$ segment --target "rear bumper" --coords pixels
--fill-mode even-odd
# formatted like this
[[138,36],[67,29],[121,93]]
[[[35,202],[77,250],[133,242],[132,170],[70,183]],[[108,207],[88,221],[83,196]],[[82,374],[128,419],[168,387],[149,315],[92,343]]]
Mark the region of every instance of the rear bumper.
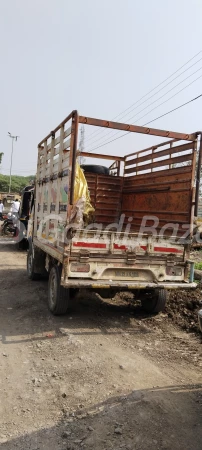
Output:
[[82,279],[84,280],[78,279],[69,279],[65,283],[61,281],[61,285],[67,288],[91,288],[95,289],[104,288],[108,289],[111,288],[123,288],[131,290],[136,289],[169,289],[167,290],[176,289],[194,289],[197,287],[197,283],[192,282],[192,283],[173,282],[157,283],[149,282],[151,283],[145,282],[138,282],[118,281],[114,281],[108,282],[105,280],[97,280],[99,281],[94,280]]

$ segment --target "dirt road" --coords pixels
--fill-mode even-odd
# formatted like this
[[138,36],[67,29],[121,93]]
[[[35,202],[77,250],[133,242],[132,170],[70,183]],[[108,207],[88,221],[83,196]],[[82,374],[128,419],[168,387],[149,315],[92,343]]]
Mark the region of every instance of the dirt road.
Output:
[[188,334],[164,320],[164,314],[150,318],[143,315],[140,309],[132,306],[126,301],[104,302],[97,296],[84,295],[76,300],[69,315],[62,317],[52,317],[48,311],[46,302],[47,292],[47,281],[32,282],[27,279],[25,268],[26,253],[15,252],[14,246],[0,243],[0,291],[1,307],[0,326],[1,330],[0,355],[0,450],[43,450],[77,450],[86,449],[103,450],[118,449],[145,450],[161,449],[178,450],[202,450],[202,346],[199,338],[193,334]]

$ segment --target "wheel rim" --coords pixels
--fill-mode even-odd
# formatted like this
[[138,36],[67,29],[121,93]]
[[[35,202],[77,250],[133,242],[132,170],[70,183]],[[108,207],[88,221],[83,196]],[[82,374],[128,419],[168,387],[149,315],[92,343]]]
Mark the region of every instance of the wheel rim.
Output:
[[50,308],[53,309],[55,307],[57,295],[57,278],[55,273],[52,273],[50,278],[49,291],[49,296]]
[[30,274],[31,276],[33,263],[33,258],[32,253],[29,253],[28,260],[28,264],[27,264],[29,276]]

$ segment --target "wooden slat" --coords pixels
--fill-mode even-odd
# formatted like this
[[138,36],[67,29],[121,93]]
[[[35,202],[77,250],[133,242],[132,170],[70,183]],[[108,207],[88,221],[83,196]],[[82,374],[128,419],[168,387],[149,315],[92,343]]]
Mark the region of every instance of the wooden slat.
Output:
[[70,150],[64,150],[63,153],[63,161],[64,161],[70,158]]
[[[60,136],[58,136],[58,137],[54,139],[54,146],[56,146],[59,142],[60,144]],[[52,146],[52,141],[47,147],[47,151],[49,151],[50,150]]]
[[[96,208],[96,213],[98,214],[103,213],[108,214],[109,212],[109,210],[112,214],[117,212],[118,210],[118,205],[114,205],[109,207],[107,207],[107,205],[103,207],[104,206],[100,206],[99,208],[99,203]],[[107,211],[106,213],[104,212]]]
[[171,158],[168,160],[164,160],[147,164],[133,168],[127,169],[125,171],[126,174],[129,173],[139,172],[142,171],[163,166],[167,166],[170,164],[176,164],[189,161],[192,161],[193,157],[193,152],[192,154],[180,156],[179,157]]
[[[190,166],[184,166],[176,168],[170,169],[166,172],[166,180],[169,184],[172,181],[186,177],[186,180],[189,181],[191,180],[192,167]],[[134,175],[128,176],[124,178],[124,187],[130,186],[131,182],[137,184],[135,185],[140,185],[144,184],[145,180],[145,174],[137,174],[139,175]],[[165,181],[165,170],[161,170],[154,172],[150,172],[146,175],[148,175],[148,180],[152,182],[157,182],[162,183],[160,182]]]
[[122,180],[121,179],[117,179],[117,177],[108,177],[110,178],[106,181],[107,180],[102,180],[98,179],[98,184],[99,186],[104,185],[102,186],[110,185],[118,187],[120,187],[122,183],[121,184]]
[[123,193],[128,193],[131,189],[140,188],[140,189],[144,187],[145,188],[153,187],[157,187],[170,186],[172,182],[172,189],[173,187],[176,188],[180,186],[178,185],[183,185],[183,187],[191,188],[190,187],[190,179],[180,179],[178,180],[174,180],[170,182],[169,180],[164,181],[160,182],[141,183],[134,183],[133,179],[132,181],[131,179],[131,183],[123,187]]
[[71,125],[64,133],[64,139],[67,137],[71,134]]
[[[180,140],[178,139],[171,139],[173,140],[165,141],[157,145],[154,145],[146,148],[139,151],[138,150],[138,154],[139,152],[140,154],[146,151],[152,150],[153,148],[153,150],[163,146],[168,145],[172,143],[177,142]],[[137,153],[137,151],[130,154],[128,154],[125,156],[125,160],[130,157],[136,155]]]
[[141,162],[147,161],[153,159],[154,160],[161,157],[168,156],[170,157],[170,153],[171,154],[177,153],[189,150],[193,150],[193,143],[189,143],[181,146],[176,147],[172,147],[172,149],[167,149],[157,152],[151,153],[147,155],[135,158],[132,160],[126,160],[125,163],[126,166],[130,166],[134,164],[138,164]]
[[[96,195],[96,199],[97,201],[106,200],[108,201],[109,200],[108,195],[109,195],[108,193],[104,194],[101,194],[99,191]],[[119,191],[117,194],[110,192],[110,200],[114,200],[113,201],[117,199],[119,199],[120,195]]]
[[100,187],[98,184],[97,191],[98,192],[102,193],[103,191],[105,194],[109,194],[107,193],[110,192],[119,193],[120,191],[115,188],[112,187],[112,188],[108,186]]
[[122,192],[128,194],[149,193],[170,192],[168,193],[177,192],[190,192],[190,186],[181,188],[175,188],[174,190],[172,186],[164,187],[151,187],[149,188],[145,187],[141,186],[143,187],[138,187]]
[[65,150],[70,147],[71,138],[69,139],[63,143],[63,150]]
[[[102,197],[100,197],[100,198],[96,200],[96,205],[104,205],[103,207],[105,207],[105,205],[111,205],[111,204],[114,205],[114,198]],[[116,199],[117,201],[117,198]]]
[[[181,175],[182,176],[189,176],[189,175],[192,171],[192,170],[191,166],[180,166],[182,167],[173,168],[168,170],[166,177],[177,177]],[[132,180],[139,181],[144,179],[145,181],[145,174],[139,174],[137,175],[132,175],[126,178],[124,178],[124,185],[126,184],[130,184],[131,179]],[[149,179],[164,178],[165,174],[165,172],[164,170],[160,170],[157,172],[153,172],[149,173]]]

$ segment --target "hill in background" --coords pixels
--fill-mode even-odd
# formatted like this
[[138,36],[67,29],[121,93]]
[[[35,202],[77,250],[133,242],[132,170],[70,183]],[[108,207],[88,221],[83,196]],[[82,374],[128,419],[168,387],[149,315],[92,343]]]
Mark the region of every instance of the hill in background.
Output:
[[[13,175],[12,178],[11,192],[18,193],[20,193],[22,189],[26,186],[30,184],[30,180],[32,180],[36,177],[34,175],[30,175],[26,177],[22,176]],[[8,175],[4,175],[0,174],[0,192],[8,192],[9,188],[9,182],[10,178]]]

